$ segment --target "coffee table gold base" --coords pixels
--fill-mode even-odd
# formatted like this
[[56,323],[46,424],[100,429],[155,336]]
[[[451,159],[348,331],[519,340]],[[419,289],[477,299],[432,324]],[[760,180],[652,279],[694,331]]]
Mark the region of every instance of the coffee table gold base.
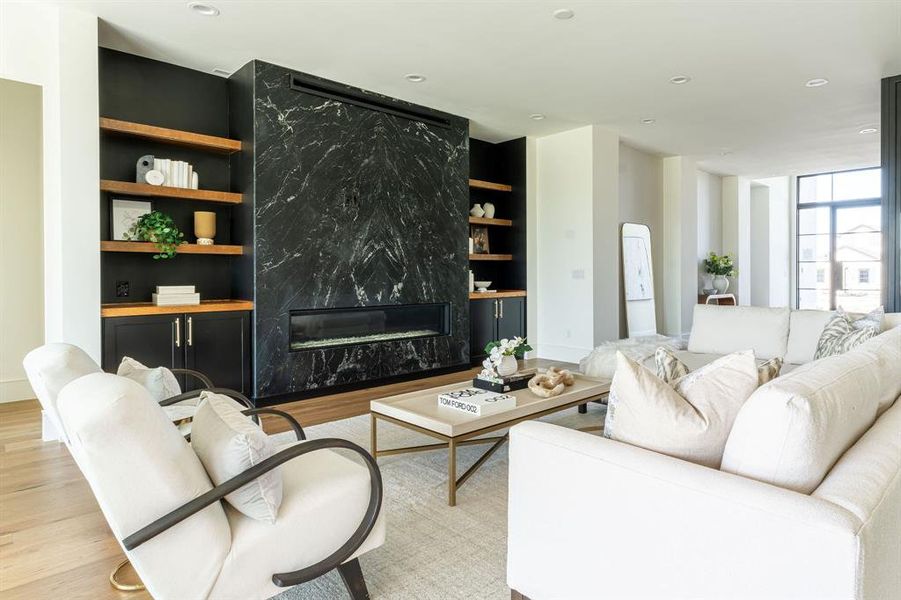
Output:
[[[457,490],[508,440],[508,435],[488,437],[479,437],[499,430],[509,428],[520,422],[532,420],[573,407],[586,404],[586,398],[533,414],[461,435],[453,437],[443,435],[404,421],[371,411],[371,429],[370,452],[374,458],[399,454],[448,449],[448,506],[455,506]],[[378,450],[377,427],[379,419],[439,440],[439,443]],[[461,446],[489,443],[493,444],[463,474],[457,477],[457,448]],[[579,429],[583,431],[601,431],[602,427],[595,426]]]
[[130,560],[126,559],[117,565],[115,569],[109,574],[109,581],[112,587],[119,591],[130,592],[142,591],[146,589],[143,583],[127,584],[119,581],[118,576],[122,568],[130,564]]

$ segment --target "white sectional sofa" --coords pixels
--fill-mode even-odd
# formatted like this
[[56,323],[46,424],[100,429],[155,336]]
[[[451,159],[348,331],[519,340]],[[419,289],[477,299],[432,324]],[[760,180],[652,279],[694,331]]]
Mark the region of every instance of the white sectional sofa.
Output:
[[[782,376],[758,389],[743,406],[727,443],[728,473],[593,435],[540,422],[523,423],[510,430],[508,584],[515,592],[532,600],[605,598],[780,599],[901,599],[901,401],[901,328],[885,332],[845,355],[812,361],[816,341],[829,313],[748,308],[698,307],[687,357],[693,369],[721,354],[753,347],[761,359],[782,355],[790,366]],[[889,315],[886,325],[899,324],[899,315]]]

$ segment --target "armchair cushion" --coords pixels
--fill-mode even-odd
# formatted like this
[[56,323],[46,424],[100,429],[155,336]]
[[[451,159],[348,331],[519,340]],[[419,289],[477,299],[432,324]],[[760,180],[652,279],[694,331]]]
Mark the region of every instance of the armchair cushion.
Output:
[[[191,433],[191,444],[214,484],[219,485],[273,455],[276,450],[272,441],[259,426],[241,412],[245,408],[227,396],[204,391],[200,396],[201,401],[194,416]],[[276,469],[259,477],[250,483],[227,495],[225,499],[233,507],[248,517],[269,523],[275,523],[282,499],[282,482],[281,469]]]
[[[271,524],[248,518],[227,504],[226,511],[232,530],[232,545],[211,595],[215,598],[266,598],[285,590],[271,582],[272,573],[293,571],[315,563],[337,549],[348,539],[360,522],[366,510],[370,492],[370,479],[366,466],[333,450],[320,450],[293,459],[280,467],[284,491],[277,521]],[[351,558],[357,557],[384,544],[385,535],[384,510],[369,536]],[[276,451],[293,444],[283,444]]]
[[181,393],[181,388],[175,375],[167,368],[162,366],[153,368],[147,367],[135,359],[125,356],[122,360],[117,371],[117,375],[133,380],[145,387],[156,401],[160,402]]

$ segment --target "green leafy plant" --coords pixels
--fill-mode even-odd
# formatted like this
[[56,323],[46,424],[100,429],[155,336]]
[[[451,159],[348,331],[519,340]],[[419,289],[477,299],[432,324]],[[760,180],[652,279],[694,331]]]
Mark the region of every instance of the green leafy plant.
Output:
[[525,353],[534,349],[527,343],[527,338],[516,337],[511,340],[505,339],[488,343],[485,348],[485,353],[492,357],[509,356],[513,356],[517,359],[522,359]]
[[728,255],[724,255],[720,256],[712,251],[704,261],[705,270],[709,274],[720,276],[725,276],[730,277],[735,275],[735,269],[733,259]]
[[176,226],[170,216],[158,211],[153,211],[139,217],[134,224],[125,235],[128,240],[152,242],[156,244],[159,253],[153,255],[153,259],[167,259],[172,258],[176,255],[178,246],[184,243],[183,239],[184,235]]

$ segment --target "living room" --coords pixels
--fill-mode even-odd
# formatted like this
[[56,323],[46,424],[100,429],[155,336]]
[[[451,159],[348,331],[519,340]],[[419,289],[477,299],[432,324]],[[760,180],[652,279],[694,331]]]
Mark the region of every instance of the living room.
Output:
[[4,2],[0,6],[1,279],[0,466],[0,598],[174,598],[885,598],[901,596],[901,298],[901,2],[400,2],[392,1]]

